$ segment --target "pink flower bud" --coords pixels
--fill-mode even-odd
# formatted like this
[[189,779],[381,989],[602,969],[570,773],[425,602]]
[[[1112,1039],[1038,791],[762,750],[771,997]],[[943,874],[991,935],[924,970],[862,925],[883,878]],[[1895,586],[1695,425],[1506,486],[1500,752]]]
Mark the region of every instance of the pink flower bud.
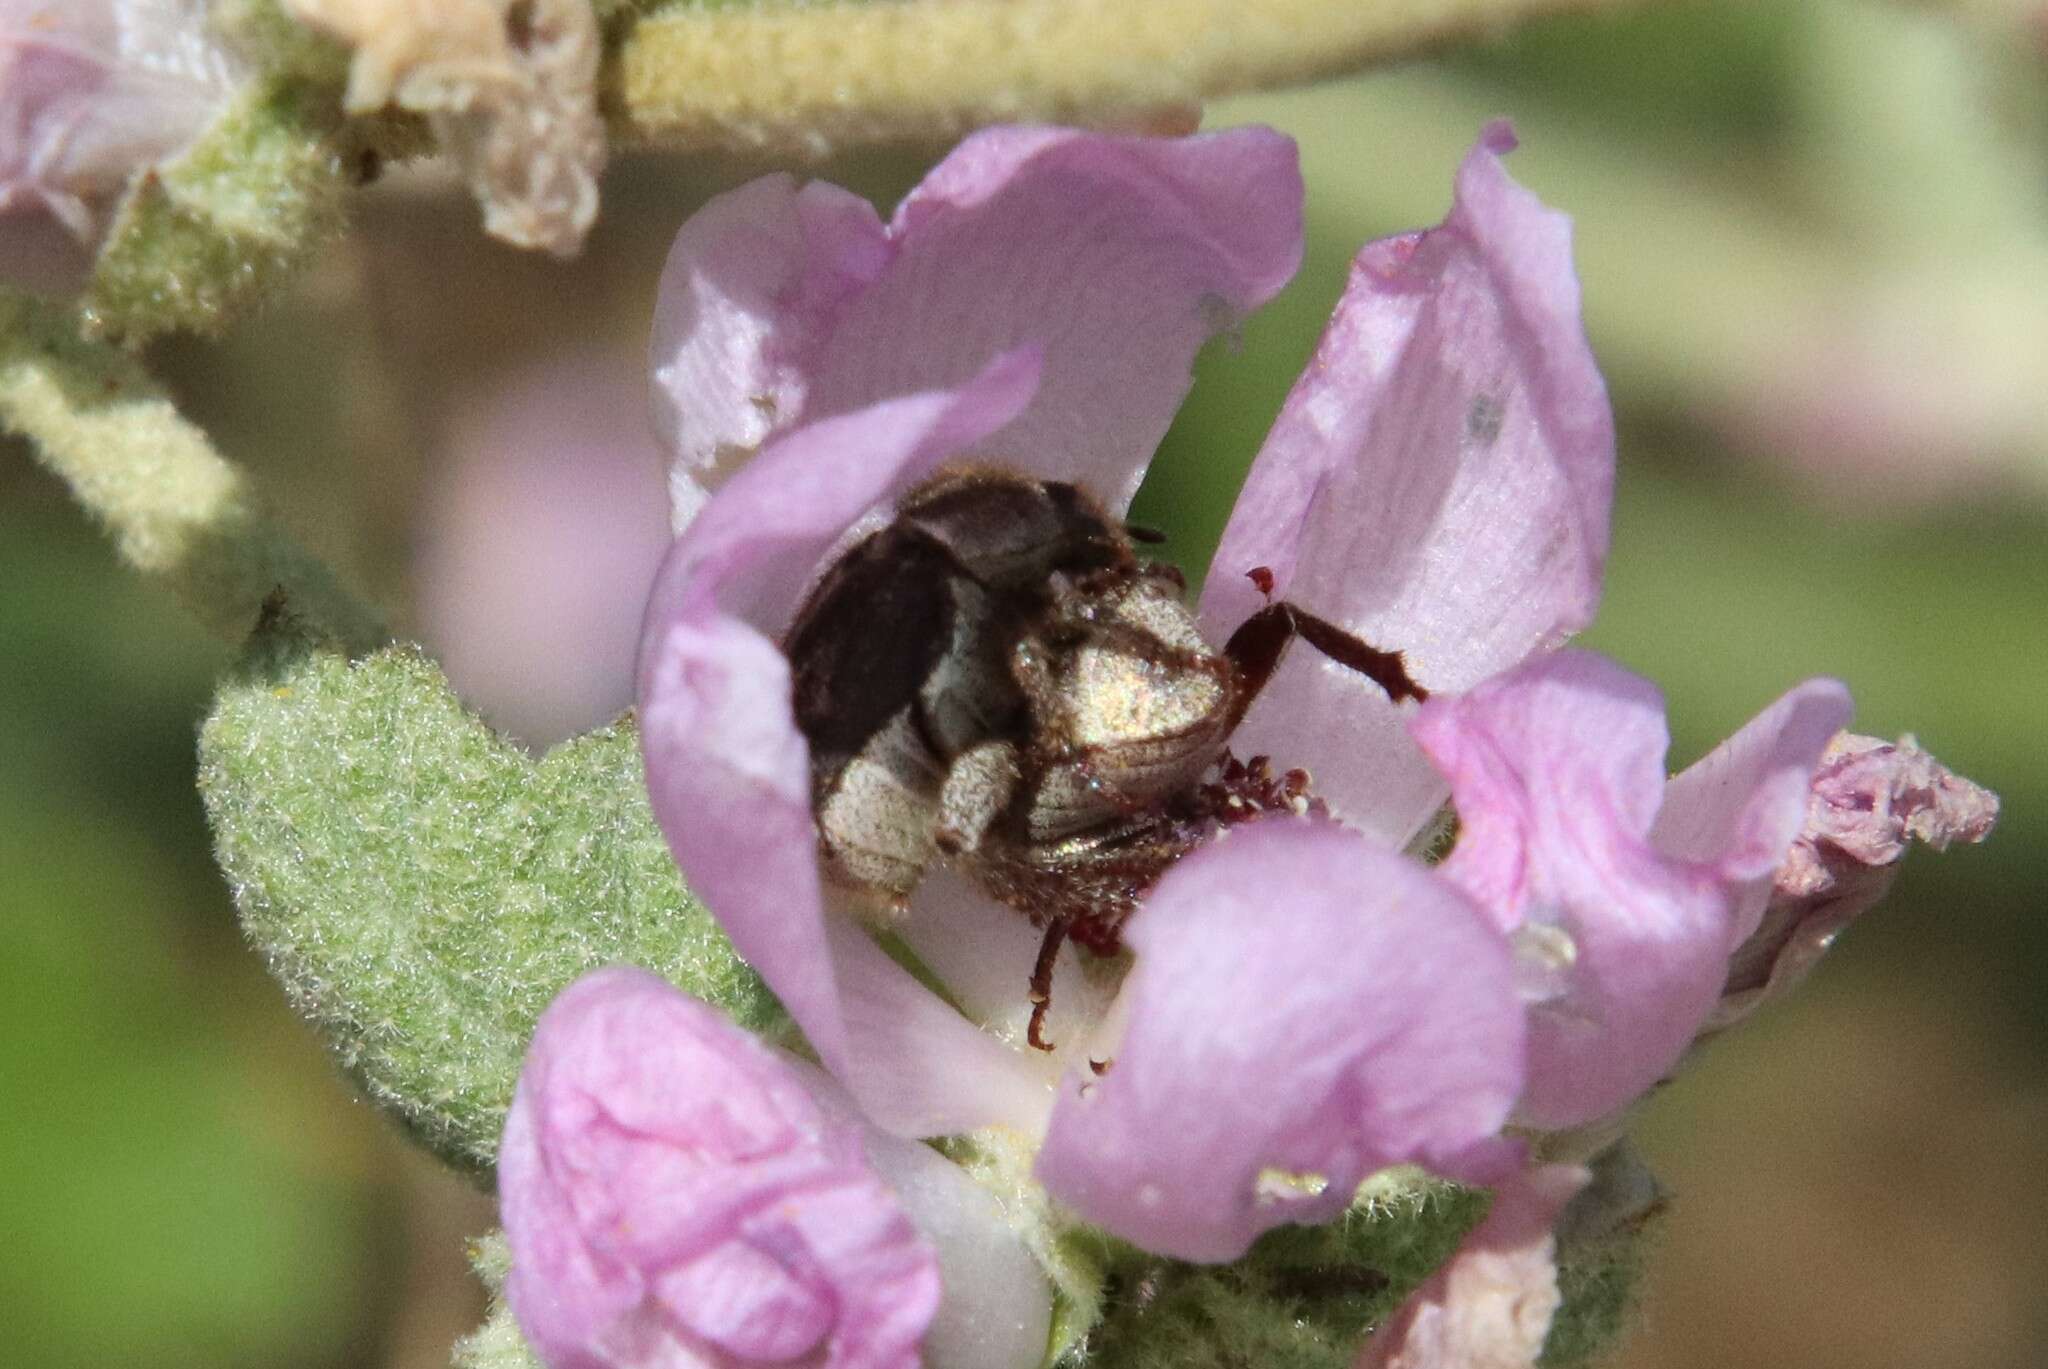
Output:
[[866,1160],[859,1126],[820,1109],[791,1064],[707,1007],[641,970],[614,968],[588,975],[558,997],[538,1026],[507,1122],[499,1169],[502,1216],[514,1259],[506,1293],[524,1335],[551,1369],[649,1365],[817,1364],[827,1369],[911,1369],[941,1294],[936,1256]]

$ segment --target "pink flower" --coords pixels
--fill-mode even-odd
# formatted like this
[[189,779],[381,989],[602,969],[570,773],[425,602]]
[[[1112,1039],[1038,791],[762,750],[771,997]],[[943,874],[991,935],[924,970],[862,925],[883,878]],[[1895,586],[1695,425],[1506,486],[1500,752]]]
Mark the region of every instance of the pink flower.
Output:
[[[725,1194],[756,1191],[739,1153],[704,1146],[730,1070],[798,1070],[635,980],[609,976],[571,994],[616,1024],[571,1051],[537,1041],[502,1168],[521,1324],[552,1364],[660,1362],[670,1344],[736,1357],[908,1354],[928,1313],[886,1186],[927,1233],[951,1232],[944,1298],[921,1347],[931,1365],[1028,1365],[1043,1349],[1045,1286],[998,1221],[916,1196],[967,1182],[913,1139],[991,1127],[1035,1150],[1035,1176],[1066,1210],[1164,1255],[1229,1261],[1270,1226],[1339,1216],[1367,1174],[1402,1163],[1499,1190],[1493,1214],[1369,1346],[1363,1365],[1533,1364],[1558,1298],[1549,1229],[1584,1172],[1523,1164],[1508,1123],[1599,1141],[1741,989],[1744,959],[1778,957],[1792,842],[1885,845],[1889,819],[1827,825],[1815,804],[1919,814],[1940,776],[1814,779],[1822,749],[1849,716],[1844,688],[1826,679],[1799,684],[1703,761],[1667,780],[1662,702],[1647,681],[1562,644],[1593,617],[1606,553],[1614,439],[1604,388],[1580,328],[1567,222],[1505,176],[1506,127],[1492,126],[1464,163],[1443,225],[1366,247],[1328,330],[1256,461],[1207,578],[1200,626],[1217,645],[1275,595],[1403,657],[1431,698],[1418,709],[1304,648],[1283,662],[1231,740],[1235,750],[1314,765],[1316,804],[1222,829],[1165,869],[1121,932],[1134,962],[1055,966],[1050,1055],[1023,1048],[1037,929],[950,868],[928,871],[883,945],[821,882],[809,750],[792,712],[792,669],[779,644],[817,575],[943,462],[999,462],[1039,479],[1082,483],[1121,514],[1186,387],[1200,344],[1275,293],[1299,261],[1301,191],[1291,144],[1264,129],[1158,142],[1039,129],[995,129],[967,140],[885,222],[847,191],[771,176],[712,202],[680,232],[661,286],[653,359],[677,539],[655,581],[639,654],[640,729],[654,809],[687,880],[788,1008],[827,1070],[774,1095],[830,1182],[777,1191],[773,1245],[836,1278],[847,1346],[784,1285],[793,1271],[675,1273],[733,1236]],[[655,1154],[585,1145],[582,1121],[530,1135],[548,1080],[628,1114],[665,1107],[684,1121],[630,1130]],[[833,1263],[824,1232],[842,1190],[892,1255]],[[1449,797],[1462,823],[1455,850],[1437,870],[1403,854]],[[856,1134],[872,1164],[901,1146],[951,1179],[884,1185],[853,1163]],[[641,1069],[620,1063],[715,1038],[714,1064]],[[651,1230],[707,1230],[711,1244],[639,1246],[642,1207]],[[594,1197],[566,1207],[542,1177],[561,1170]],[[996,1351],[953,1327],[1008,1327]]]
[[[992,1199],[934,1151],[866,1129],[824,1082],[649,973],[617,967],[588,975],[559,996],[539,1023],[508,1118],[499,1164],[503,1218],[514,1261],[505,1292],[528,1342],[553,1369],[622,1365],[738,1366],[801,1363],[825,1369],[911,1369],[924,1338],[959,1364],[1030,1366],[1043,1357],[1049,1306],[1034,1263],[1004,1227]],[[942,1265],[960,1292],[950,1324],[935,1325]],[[910,1210],[941,1234],[941,1249],[919,1232]]]
[[[776,991],[837,1083],[801,1072],[643,978],[612,973],[573,989],[543,1026],[509,1126],[502,1173],[520,1322],[551,1364],[791,1358],[886,1364],[911,1354],[932,1311],[911,1226],[949,1233],[956,1268],[922,1349],[932,1364],[1025,1365],[1043,1351],[1045,1287],[997,1221],[920,1197],[967,1181],[909,1138],[1001,1127],[1036,1148],[1036,1176],[1081,1217],[1170,1256],[1228,1261],[1274,1224],[1336,1217],[1368,1173],[1402,1163],[1501,1189],[1494,1214],[1368,1350],[1367,1364],[1530,1363],[1557,1300],[1547,1230],[1580,1172],[1527,1170],[1505,1125],[1592,1131],[1668,1071],[1721,1000],[1733,952],[1760,936],[1779,865],[1807,813],[1815,760],[1848,714],[1839,684],[1804,683],[1692,769],[1667,782],[1662,704],[1648,683],[1561,644],[1594,613],[1602,576],[1614,448],[1604,389],[1580,329],[1567,223],[1505,177],[1497,125],[1465,161],[1443,226],[1366,247],[1324,340],[1259,456],[1208,576],[1201,626],[1219,643],[1272,593],[1404,657],[1432,699],[1418,711],[1304,649],[1284,662],[1233,741],[1315,769],[1319,804],[1228,828],[1165,869],[1123,931],[1133,965],[1056,966],[1051,1056],[1021,1048],[1037,930],[949,869],[932,870],[891,932],[927,974],[914,974],[826,891],[818,868],[809,761],[780,640],[818,572],[942,462],[980,459],[1087,486],[1120,513],[1183,393],[1201,342],[1275,293],[1299,260],[1301,191],[1290,144],[1260,129],[1163,142],[1008,128],[970,138],[885,223],[847,192],[772,176],[713,202],[681,231],[663,282],[654,358],[677,529],[645,618],[639,680],[641,729],[653,806],[689,883]],[[1401,853],[1450,796],[1464,828],[1437,871]],[[871,1170],[894,1144],[952,1177],[886,1186]],[[763,1151],[730,1141],[732,1108],[779,1139]],[[948,1327],[1008,1327],[995,1351]]]
[[206,37],[206,6],[196,0],[0,0],[0,277],[35,288],[56,289],[76,283],[96,246],[107,212],[137,170],[174,158],[221,111],[237,76],[231,60]]
[[[1053,1057],[1019,1048],[1036,930],[949,871],[925,879],[895,933],[947,990],[935,995],[827,897],[815,861],[809,766],[779,640],[819,568],[941,462],[983,459],[1086,485],[1120,513],[1184,391],[1201,341],[1277,291],[1300,256],[1300,189],[1291,144],[1261,129],[1158,142],[1007,128],[969,138],[884,223],[846,191],[772,176],[717,200],[683,228],[663,280],[653,356],[679,537],[656,584],[641,648],[640,718],[653,804],[685,875],[874,1123],[908,1137],[1003,1125],[1043,1139],[1036,1172],[1052,1194],[1082,1216],[1163,1254],[1225,1261],[1274,1224],[1337,1216],[1364,1174],[1403,1162],[1478,1184],[1499,1181],[1518,1161],[1503,1124],[1584,1118],[1653,1081],[1691,1038],[1798,822],[1808,770],[1846,707],[1837,685],[1806,685],[1753,726],[1760,739],[1664,788],[1661,708],[1645,684],[1589,657],[1548,654],[1593,616],[1606,552],[1614,441],[1604,389],[1581,329],[1567,222],[1508,179],[1499,159],[1513,138],[1495,125],[1466,160],[1444,225],[1366,247],[1325,337],[1257,460],[1208,576],[1200,618],[1215,644],[1264,602],[1248,572],[1270,572],[1273,593],[1405,656],[1411,673],[1439,698],[1420,716],[1303,647],[1292,653],[1232,743],[1312,770],[1331,817],[1281,815],[1238,827],[1168,870],[1124,932],[1137,960],[1120,985],[1066,957],[1054,978]],[[1399,854],[1455,789],[1469,832],[1442,874]]]

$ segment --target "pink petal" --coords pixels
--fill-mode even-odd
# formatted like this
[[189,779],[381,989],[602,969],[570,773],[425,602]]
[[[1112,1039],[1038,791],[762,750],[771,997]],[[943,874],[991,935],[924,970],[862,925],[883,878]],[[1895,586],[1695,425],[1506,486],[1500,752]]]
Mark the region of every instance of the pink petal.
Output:
[[1728,897],[1712,873],[1662,859],[1647,841],[1663,793],[1666,738],[1661,699],[1651,685],[1597,656],[1574,651],[1537,659],[1462,696],[1439,696],[1421,708],[1413,734],[1450,782],[1460,821],[1458,842],[1440,871],[1472,894],[1517,941],[1532,999],[1529,1083],[1516,1119],[1535,1128],[1561,1128],[1599,1116],[1646,1090],[1679,1055],[1716,997],[1731,940]]
[[[1314,358],[1296,384],[1245,485],[1205,582],[1201,614],[1218,641],[1264,602],[1245,574],[1260,566],[1273,572],[1275,593],[1345,626],[1378,647],[1402,651],[1415,678],[1430,690],[1459,691],[1559,643],[1589,622],[1598,600],[1607,542],[1614,454],[1608,396],[1581,328],[1568,221],[1509,179],[1498,157],[1514,145],[1506,124],[1491,125],[1458,171],[1454,209],[1439,228],[1367,245]],[[1345,820],[1394,845],[1405,843],[1444,800],[1443,783],[1406,735],[1404,714],[1361,678],[1298,646],[1248,715],[1235,748],[1314,770],[1318,791]],[[1301,737],[1318,738],[1318,754],[1300,755]]]
[[1807,794],[1803,825],[1774,875],[1767,907],[1758,924],[1732,956],[1723,998],[1708,1026],[1724,1030],[1797,985],[1816,964],[1842,929],[1884,897],[1910,844],[1916,839],[1940,851],[1953,841],[1978,842],[1989,834],[1998,814],[1998,797],[1947,769],[1909,737],[1894,744],[1871,737],[1840,732],[1829,744]]
[[[1513,932],[1531,921],[1551,922],[1564,912],[1574,878],[1599,878],[1607,851],[1630,840],[1642,845],[1657,815],[1664,789],[1663,757],[1668,745],[1662,698],[1652,684],[1589,652],[1571,651],[1529,663],[1461,696],[1439,696],[1422,707],[1412,732],[1453,788],[1460,827],[1456,845],[1440,869],[1480,902],[1503,932]],[[1586,890],[1597,902],[1601,887]]]
[[827,914],[825,924],[851,1057],[835,1070],[876,1123],[902,1136],[931,1137],[1002,1123],[1036,1135],[1052,1104],[1051,1087],[1032,1062],[957,1012],[882,951],[869,935],[843,915]]
[[1679,1055],[1715,999],[1730,945],[1729,898],[1713,873],[1662,859],[1647,839],[1662,798],[1666,742],[1661,699],[1648,683],[1589,653],[1571,651],[1535,660],[1462,696],[1437,696],[1416,715],[1413,734],[1450,782],[1460,821],[1458,843],[1440,871],[1471,893],[1518,942],[1532,1006],[1529,1082],[1516,1114],[1524,1125],[1557,1129],[1600,1116],[1648,1088]]
[[786,624],[816,561],[854,521],[973,440],[1000,428],[1028,401],[1035,369],[1032,358],[1012,355],[956,391],[910,396],[798,429],[777,440],[727,485],[672,549],[658,578],[642,637],[639,698],[642,744],[653,807],[688,884],[722,922],[742,956],[763,975],[826,1062],[881,1124],[912,1134],[936,1134],[1001,1120],[1029,1126],[1043,1113],[1045,1089],[1007,1050],[941,1003],[841,917],[826,912],[815,863],[807,752],[791,713],[788,663],[772,639]]
[[1806,815],[1806,799],[1821,753],[1853,712],[1845,683],[1819,678],[1799,684],[1744,724],[1739,732],[1685,768],[1667,787],[1651,840],[1672,859],[1715,862],[1732,879],[1766,879],[1777,869]]
[[[993,1193],[929,1145],[866,1128],[866,1156],[935,1249],[946,1294],[922,1341],[925,1363],[933,1369],[1036,1369],[1044,1360],[1051,1330],[1052,1291],[1044,1273]],[[858,1106],[830,1076],[801,1062],[792,1062],[822,1108],[858,1120]]]
[[734,461],[775,431],[902,394],[959,385],[994,357],[1028,344],[1043,349],[1047,367],[1037,398],[1010,430],[977,454],[1047,477],[1082,481],[1120,511],[1189,386],[1193,355],[1206,339],[1270,298],[1297,269],[1302,245],[1301,185],[1292,141],[1267,129],[1244,129],[1177,140],[1122,138],[1053,128],[996,128],[968,137],[906,198],[885,230],[865,204],[838,188],[769,178],[713,202],[681,230],[664,277],[655,330],[657,408],[676,448],[675,511],[681,527]]
[[[1452,1177],[1489,1180],[1509,1151],[1497,1135],[1522,1085],[1523,1021],[1506,944],[1450,884],[1335,824],[1276,818],[1249,825],[1191,854],[1168,872],[1125,933],[1138,958],[1122,992],[1129,1025],[1106,1075],[1069,1074],[1037,1166],[1049,1191],[1091,1221],[1158,1253],[1207,1262],[1234,1259],[1272,1225],[1328,1220],[1346,1209],[1361,1178],[1388,1165],[1413,1162]],[[1274,1182],[1280,1175],[1314,1176],[1319,1192]]]
[[1716,865],[1727,880],[1741,886],[1731,934],[1738,941],[1754,930],[1770,889],[1770,881],[1805,818],[1815,767],[1830,738],[1849,721],[1854,709],[1846,687],[1836,680],[1816,678],[1796,686],[1669,784],[1651,836],[1652,845],[1669,857]]
[[785,173],[762,178],[709,202],[680,229],[660,282],[651,349],[656,430],[675,458],[669,475],[675,527],[683,529],[738,460],[750,455],[773,433],[800,421],[811,380],[810,360],[831,331],[845,303],[871,282],[891,254],[886,231],[867,200],[825,182],[799,185]]
[[1588,1180],[1587,1170],[1554,1164],[1530,1170],[1499,1188],[1487,1217],[1465,1239],[1449,1261],[1425,1282],[1371,1338],[1353,1369],[1534,1369],[1561,1298],[1557,1283],[1553,1226],[1566,1205]]
[[506,1295],[529,1343],[552,1369],[629,1365],[782,1363],[814,1353],[836,1369],[913,1369],[919,1341],[940,1300],[935,1255],[866,1162],[859,1128],[820,1109],[788,1063],[704,1005],[640,970],[616,968],[588,975],[556,998],[537,1028],[508,1119],[499,1165],[501,1210],[514,1260]]
[[958,388],[906,395],[791,430],[743,468],[672,549],[657,580],[644,637],[685,604],[719,604],[733,617],[778,635],[787,625],[819,562],[865,514],[886,507],[938,465],[992,434],[1004,432],[1032,400],[1041,366],[1036,352],[1024,349],[1000,356]]
[[1649,683],[1590,653],[1569,650],[1532,661],[1464,695],[1433,698],[1414,719],[1414,736],[1449,780],[1462,825],[1457,845],[1440,870],[1474,896],[1516,940],[1532,999],[1529,1083],[1516,1120],[1538,1128],[1564,1128],[1604,1116],[1649,1088],[1675,1063],[1718,998],[1754,861],[1776,835],[1778,852],[1792,835],[1781,827],[1787,774],[1804,779],[1845,698],[1827,681],[1801,686],[1753,724],[1700,774],[1718,777],[1683,790],[1671,850],[1652,837],[1665,799],[1663,702]]

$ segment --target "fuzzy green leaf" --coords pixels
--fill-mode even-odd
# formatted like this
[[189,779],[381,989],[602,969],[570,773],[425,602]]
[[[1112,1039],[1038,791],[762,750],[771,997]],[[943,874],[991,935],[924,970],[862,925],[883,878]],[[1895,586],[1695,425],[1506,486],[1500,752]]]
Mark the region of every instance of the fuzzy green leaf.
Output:
[[564,745],[537,762],[498,737],[458,702],[433,662],[406,646],[354,660],[316,641],[284,611],[259,628],[248,661],[222,689],[200,739],[200,786],[244,925],[301,1013],[322,1030],[339,1059],[373,1098],[446,1160],[476,1172],[491,1166],[525,1046],[537,1016],[559,989],[586,971],[615,961],[644,965],[762,1032],[782,1029],[781,1010],[702,907],[688,897],[647,804],[635,731],[627,721]]

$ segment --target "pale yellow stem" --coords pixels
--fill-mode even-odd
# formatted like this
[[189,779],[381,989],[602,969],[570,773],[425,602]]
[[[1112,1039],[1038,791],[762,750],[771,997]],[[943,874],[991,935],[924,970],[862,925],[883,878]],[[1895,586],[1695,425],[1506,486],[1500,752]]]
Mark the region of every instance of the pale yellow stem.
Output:
[[1182,106],[1223,93],[1310,81],[1468,36],[1496,32],[1530,15],[1611,4],[1619,0],[905,0],[829,0],[825,3],[770,3],[735,9],[674,9],[638,23],[625,40],[614,77],[613,103],[626,131],[648,142],[677,147],[737,147],[820,155],[847,144],[884,139],[940,139],[992,122],[1020,120],[1080,121]]
[[329,570],[262,511],[245,474],[216,453],[202,432],[177,413],[131,358],[113,348],[79,339],[67,311],[0,292],[0,429],[23,435],[43,464],[65,481],[82,504],[110,531],[123,558],[142,573],[168,585],[203,624],[229,641],[239,641],[256,625],[267,600],[280,591],[296,613],[352,649],[374,645],[384,636],[375,615],[346,593]]

